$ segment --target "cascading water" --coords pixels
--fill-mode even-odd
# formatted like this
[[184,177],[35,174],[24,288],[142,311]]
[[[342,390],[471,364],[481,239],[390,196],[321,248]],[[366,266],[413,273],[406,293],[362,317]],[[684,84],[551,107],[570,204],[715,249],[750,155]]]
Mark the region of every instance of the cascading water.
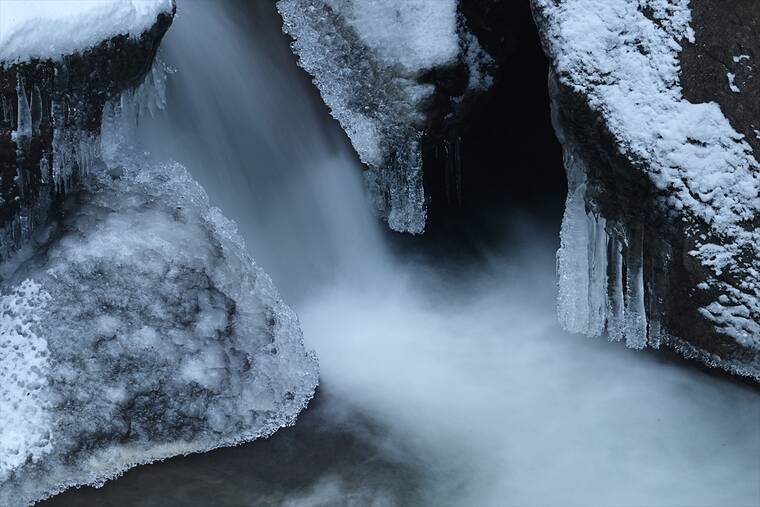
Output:
[[162,47],[163,57],[177,70],[177,76],[169,81],[167,115],[143,123],[140,134],[142,145],[161,158],[176,158],[190,168],[209,194],[239,226],[252,255],[269,272],[286,298],[295,300],[338,271],[359,276],[362,267],[380,259],[383,250],[378,231],[362,193],[361,167],[337,124],[328,122],[308,79],[298,70],[282,33],[276,12],[265,2],[227,2],[193,1],[180,4],[178,17]]
[[554,261],[559,225],[547,229],[525,220],[503,222],[504,235],[497,247],[481,251],[479,264],[404,252],[391,253],[378,222],[371,217],[363,195],[359,165],[346,140],[293,60],[270,2],[179,2],[177,19],[165,41],[163,56],[178,71],[169,80],[167,115],[143,123],[138,134],[152,156],[183,161],[227,215],[236,220],[253,256],[268,272],[300,316],[305,338],[321,359],[322,392],[293,427],[265,441],[140,468],[98,490],[70,491],[48,505],[101,505],[106,503],[160,505],[550,505],[561,499],[569,505],[747,505],[758,499],[760,400],[751,389],[645,352],[633,352],[618,344],[567,335],[556,325]]

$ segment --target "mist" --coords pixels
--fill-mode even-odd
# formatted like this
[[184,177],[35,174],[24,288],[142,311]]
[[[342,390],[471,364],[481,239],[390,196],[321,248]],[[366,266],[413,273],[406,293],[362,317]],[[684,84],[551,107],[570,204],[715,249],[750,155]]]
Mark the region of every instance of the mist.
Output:
[[[557,325],[555,255],[558,244],[559,218],[512,210],[507,215],[490,214],[468,232],[439,230],[433,239],[404,237],[388,233],[366,205],[360,163],[289,50],[273,5],[268,2],[179,1],[177,18],[164,43],[161,57],[176,70],[169,81],[167,114],[141,123],[141,145],[157,159],[174,158],[186,165],[225,214],[236,221],[253,257],[268,273],[299,316],[307,346],[317,351],[322,371],[318,395],[296,424],[265,441],[142,467],[101,488],[69,491],[44,505],[121,505],[139,491],[140,505],[342,505],[615,506],[752,505],[760,496],[760,397],[747,385],[681,362],[664,353],[631,351],[620,344],[566,334]],[[195,34],[201,22],[207,33],[201,42]],[[502,163],[510,170],[508,149]]]

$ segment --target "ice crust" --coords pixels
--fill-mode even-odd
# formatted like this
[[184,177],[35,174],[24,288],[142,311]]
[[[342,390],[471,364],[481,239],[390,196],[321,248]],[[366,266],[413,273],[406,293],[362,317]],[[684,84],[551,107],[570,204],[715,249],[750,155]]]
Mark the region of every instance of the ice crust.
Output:
[[265,437],[291,423],[312,397],[319,378],[314,353],[306,350],[296,315],[283,303],[268,276],[249,257],[234,223],[226,219],[218,208],[211,207],[204,191],[177,162],[151,163],[126,147],[137,117],[163,104],[160,81],[153,72],[139,89],[126,92],[105,109],[99,150],[77,193],[65,202],[63,219],[35,235],[31,242],[0,266],[0,470],[0,506],[25,505],[76,485],[100,484],[135,465]]
[[299,58],[299,64],[311,75],[325,102],[348,135],[362,162],[368,166],[367,181],[373,209],[396,231],[423,233],[426,219],[426,206],[422,172],[421,140],[424,133],[425,105],[435,92],[435,85],[422,82],[425,71],[463,62],[468,66],[470,89],[483,89],[491,85],[486,66],[491,60],[465,26],[457,12],[457,0],[279,0],[277,7],[284,20],[284,31],[294,39],[292,47]]
[[38,58],[57,60],[68,54],[84,51],[117,35],[126,35],[136,38],[151,27],[160,13],[169,13],[173,8],[173,0],[0,0],[0,64],[9,64]]
[[[720,295],[715,301],[700,310],[718,331],[749,347],[760,349],[760,234],[752,224],[760,214],[760,167],[744,137],[734,130],[717,103],[694,104],[684,100],[679,80],[679,55],[683,41],[694,41],[688,0],[604,0],[533,0],[537,15],[544,20],[545,39],[560,81],[585,97],[591,108],[603,116],[622,153],[644,170],[661,194],[663,204],[677,213],[688,224],[705,224],[686,227],[688,232],[694,235],[695,249],[689,253],[712,272],[713,277],[694,289]],[[586,310],[597,311],[597,305],[573,304],[573,283],[573,270],[590,261],[578,258],[584,254],[582,246],[572,247],[571,231],[578,231],[582,220],[579,198],[570,195],[563,229],[563,246],[560,252],[560,318],[569,330],[596,334],[595,319],[585,314]],[[568,172],[574,172],[579,161],[571,161]],[[634,347],[647,341],[643,339],[634,341]]]

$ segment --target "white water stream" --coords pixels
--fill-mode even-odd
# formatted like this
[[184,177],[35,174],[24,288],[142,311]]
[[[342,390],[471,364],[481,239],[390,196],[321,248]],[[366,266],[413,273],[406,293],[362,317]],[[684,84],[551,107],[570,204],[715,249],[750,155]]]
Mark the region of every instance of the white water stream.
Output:
[[[256,0],[246,8],[238,2],[180,0],[177,18],[164,42],[163,57],[178,69],[170,81],[168,115],[142,126],[143,142],[154,155],[181,160],[208,191],[213,202],[238,223],[252,253],[300,316],[307,343],[320,357],[323,384],[317,423],[302,415],[302,422],[364,442],[374,451],[363,458],[362,451],[340,468],[309,473],[317,479],[273,493],[271,483],[265,497],[244,479],[279,459],[276,452],[265,461],[252,459],[220,479],[206,483],[191,475],[186,482],[197,482],[193,495],[179,496],[184,487],[164,484],[159,497],[144,496],[144,505],[205,505],[210,497],[220,505],[376,505],[415,504],[471,506],[639,506],[760,505],[760,397],[755,389],[648,352],[634,352],[616,344],[565,334],[556,324],[554,258],[559,226],[534,225],[529,219],[505,220],[502,247],[483,251],[478,264],[388,247],[388,238],[365,204],[359,166],[337,124],[330,119],[301,70],[296,68],[271,2]],[[341,459],[334,448],[299,436],[293,443],[301,454],[319,453],[321,462]],[[399,483],[372,474],[378,459],[414,472]],[[356,410],[381,430],[369,432],[345,414]],[[205,459],[206,475],[223,466],[224,450]],[[141,477],[171,473],[171,462],[143,469]],[[295,458],[284,473],[302,474]]]

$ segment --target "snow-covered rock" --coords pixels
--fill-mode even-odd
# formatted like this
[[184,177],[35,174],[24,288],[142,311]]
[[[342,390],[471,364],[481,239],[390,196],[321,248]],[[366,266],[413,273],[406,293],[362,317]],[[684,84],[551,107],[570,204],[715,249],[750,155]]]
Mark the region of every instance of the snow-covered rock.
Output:
[[162,10],[149,28],[137,37],[125,31],[86,50],[60,59],[22,61],[0,67],[0,226],[0,437],[0,505],[12,507],[29,504],[73,486],[102,483],[131,467],[172,456],[203,451],[264,437],[291,423],[312,397],[318,380],[317,359],[305,349],[297,317],[282,301],[268,276],[249,258],[235,225],[209,204],[205,192],[178,163],[151,163],[128,147],[138,118],[163,107],[165,68],[153,58],[173,13]]
[[[559,310],[562,323],[568,330],[594,335],[605,333],[634,347],[669,345],[685,355],[739,374],[760,378],[760,209],[760,165],[748,134],[752,129],[748,115],[723,100],[736,92],[722,76],[725,94],[709,95],[709,81],[695,75],[681,83],[721,46],[702,42],[703,37],[719,28],[728,14],[715,7],[693,27],[692,11],[705,12],[710,0],[606,0],[532,0],[535,16],[552,68],[553,110],[557,131],[564,148],[569,191],[558,259],[560,282]],[[720,29],[721,44],[735,52],[737,46],[754,55],[760,50],[756,33],[732,28]],[[742,22],[748,26],[760,22],[760,11],[752,0],[736,0],[748,13]],[[756,86],[743,100],[760,102],[760,87]]]
[[455,121],[464,111],[463,105],[489,87],[492,79],[488,72],[493,61],[469,30],[455,0],[280,0],[277,5],[284,21],[284,31],[294,39],[293,48],[299,59],[299,64],[311,75],[325,102],[348,135],[361,160],[369,169],[366,174],[373,207],[392,229],[403,232],[422,233],[426,219],[426,197],[423,182],[423,145],[440,143],[445,124]]
[[154,25],[159,14],[170,15],[174,9],[173,0],[32,0],[0,0],[0,62],[6,65],[34,59],[45,60],[51,59],[56,60],[75,53],[83,52],[118,35],[123,35],[137,39]]
[[210,207],[205,192],[178,163],[151,165],[136,156],[114,155],[113,147],[105,147],[107,166],[98,161],[79,189],[61,205],[62,218],[49,225],[3,265],[0,311],[0,506],[24,505],[75,485],[99,484],[136,465],[176,455],[203,451],[268,436],[282,426],[290,425],[314,394],[319,375],[314,355],[305,349],[297,317],[281,300],[271,281],[246,253],[235,224],[224,218],[219,209]]
[[44,222],[51,207],[97,156],[100,121],[103,104],[126,88],[136,86],[150,69],[158,46],[173,17],[173,2],[169,0],[50,0],[32,1],[0,0],[0,260],[6,257],[29,236],[37,224]]

